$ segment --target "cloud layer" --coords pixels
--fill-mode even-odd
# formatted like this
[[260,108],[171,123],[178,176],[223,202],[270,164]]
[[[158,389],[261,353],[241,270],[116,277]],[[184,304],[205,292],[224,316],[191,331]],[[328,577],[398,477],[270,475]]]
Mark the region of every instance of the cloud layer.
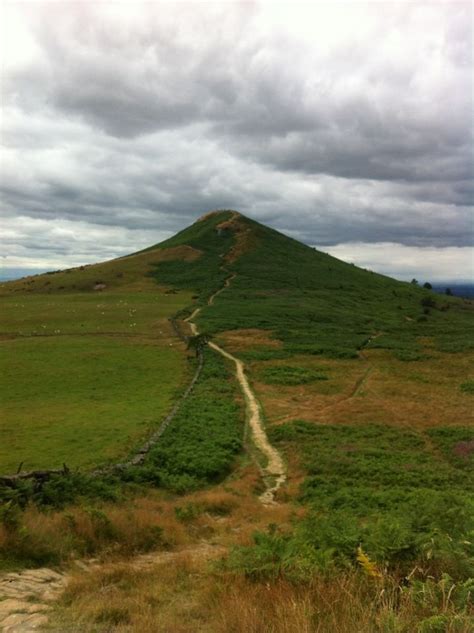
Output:
[[[61,261],[66,265],[81,256],[91,261],[117,255],[160,240],[212,208],[235,208],[311,244],[323,247],[345,245],[340,252],[350,253],[350,243],[392,243],[415,248],[450,249],[459,254],[472,243],[472,43],[470,3],[344,3],[276,4],[269,2],[207,4],[35,3],[7,5],[4,24],[4,147],[2,151],[2,212],[8,237],[4,244],[7,266],[46,265]],[[466,278],[464,258],[446,260],[453,276]]]

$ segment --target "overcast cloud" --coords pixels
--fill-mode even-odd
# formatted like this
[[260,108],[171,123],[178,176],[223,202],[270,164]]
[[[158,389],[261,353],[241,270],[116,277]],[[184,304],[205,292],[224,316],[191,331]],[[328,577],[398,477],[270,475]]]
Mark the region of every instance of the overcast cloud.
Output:
[[467,279],[472,275],[473,198],[472,51],[472,11],[470,2],[281,3],[268,2],[214,3],[15,2],[2,4],[2,90],[3,94],[2,205],[3,224],[2,257],[5,268],[59,268],[118,256],[162,240],[212,208],[232,208],[342,258],[400,278]]

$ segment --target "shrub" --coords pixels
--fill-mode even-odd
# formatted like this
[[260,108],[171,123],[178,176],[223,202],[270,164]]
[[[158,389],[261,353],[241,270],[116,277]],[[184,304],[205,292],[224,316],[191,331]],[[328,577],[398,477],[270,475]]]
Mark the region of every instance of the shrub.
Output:
[[474,394],[474,380],[470,380],[465,382],[460,385],[460,389],[463,393]]
[[420,301],[422,307],[429,308],[436,308],[436,301],[431,297],[423,297]]

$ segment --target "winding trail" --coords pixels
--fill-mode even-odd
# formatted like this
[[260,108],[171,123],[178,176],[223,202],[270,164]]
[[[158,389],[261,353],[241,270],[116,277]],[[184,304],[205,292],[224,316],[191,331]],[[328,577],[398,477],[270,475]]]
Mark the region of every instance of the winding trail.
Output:
[[[282,457],[276,448],[271,445],[266,434],[259,404],[245,373],[245,366],[242,361],[212,342],[208,342],[208,346],[235,364],[236,370],[236,376],[245,398],[247,419],[250,428],[253,441],[256,447],[266,460],[266,464],[261,468],[266,489],[259,498],[264,505],[276,504],[275,495],[278,490],[286,481],[286,470]],[[193,335],[198,335],[199,332],[194,320],[202,308],[196,308],[188,318],[184,319],[190,326]],[[235,274],[226,279],[224,286],[214,293],[208,300],[208,306],[212,305],[215,297],[228,287]]]
[[[0,632],[5,633],[31,633],[48,625],[50,609],[62,593],[72,576],[71,572],[62,573],[46,568],[42,568],[0,575]],[[281,455],[270,443],[266,434],[259,404],[245,374],[245,367],[243,362],[214,343],[208,342],[211,348],[235,364],[237,378],[245,398],[247,420],[255,446],[266,460],[266,465],[260,466],[266,490],[259,498],[263,505],[276,505],[275,494],[286,480],[286,470]],[[221,556],[225,551],[224,547],[202,543],[176,552],[158,552],[137,556],[127,564],[138,570],[145,570],[158,564],[169,564],[183,554],[197,559],[211,559]],[[84,573],[112,566],[92,561],[78,561],[74,563]],[[188,322],[194,336],[199,333],[196,325],[193,321],[202,308],[197,308],[184,321]],[[236,275],[226,278],[224,285],[209,298],[208,305],[212,305],[215,297],[227,287]]]

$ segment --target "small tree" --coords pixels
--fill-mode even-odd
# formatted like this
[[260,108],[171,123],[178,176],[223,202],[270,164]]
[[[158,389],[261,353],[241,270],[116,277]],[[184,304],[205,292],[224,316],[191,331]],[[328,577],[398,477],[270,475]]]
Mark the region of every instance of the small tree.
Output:
[[418,285],[418,281],[414,278],[413,278],[410,283],[413,285]]
[[425,282],[423,286],[425,289],[432,290],[432,286],[429,282]]
[[436,307],[436,303],[433,298],[428,296],[429,297],[423,297],[420,302],[422,307],[427,308],[434,308]]
[[209,334],[201,333],[194,336],[189,337],[187,345],[188,350],[194,349],[197,357],[202,350],[207,344],[211,337]]
[[445,293],[446,295],[451,296],[453,295],[452,290],[448,287],[447,289],[446,287]]

